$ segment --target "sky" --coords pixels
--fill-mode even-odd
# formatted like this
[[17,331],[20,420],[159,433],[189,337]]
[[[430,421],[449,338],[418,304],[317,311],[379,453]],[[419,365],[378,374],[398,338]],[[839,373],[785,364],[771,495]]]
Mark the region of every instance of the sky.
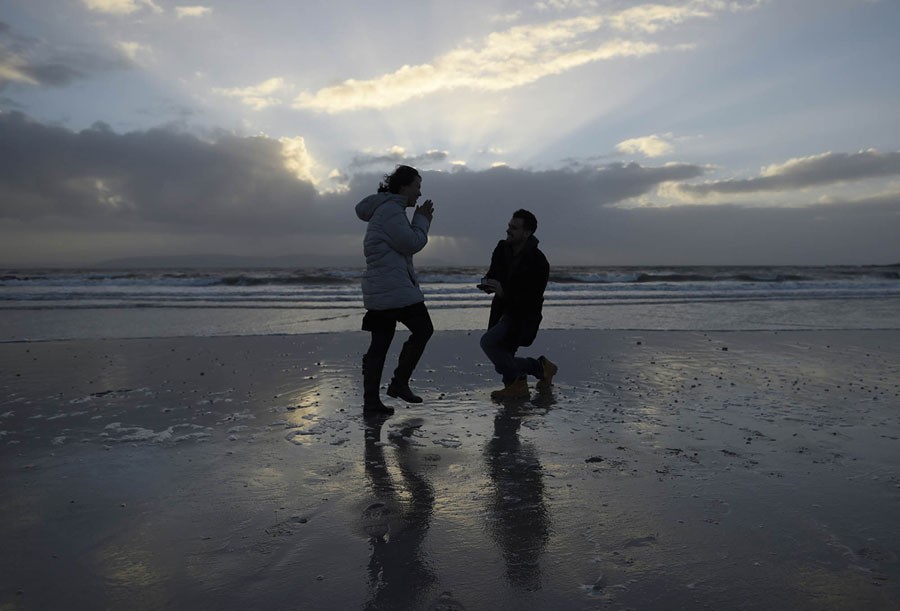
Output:
[[900,2],[893,0],[385,0],[374,2],[339,0],[0,0],[0,267],[83,266],[118,257],[215,254],[359,257],[365,226],[353,209],[398,163],[416,166],[423,176],[422,199],[433,199],[435,210],[428,246],[415,257],[420,264],[485,264],[515,209],[528,208],[539,218],[536,236],[552,265],[848,265],[900,263]]

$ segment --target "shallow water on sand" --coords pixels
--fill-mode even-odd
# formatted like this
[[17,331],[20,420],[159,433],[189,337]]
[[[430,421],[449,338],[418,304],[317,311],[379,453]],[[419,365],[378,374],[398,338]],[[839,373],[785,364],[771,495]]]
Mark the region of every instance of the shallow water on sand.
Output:
[[[359,330],[364,311],[361,307],[344,307],[338,304],[328,309],[306,309],[298,303],[294,308],[265,308],[215,307],[175,308],[159,307],[137,308],[4,309],[0,321],[0,341],[126,338],[276,335],[354,332]],[[562,303],[544,306],[542,329],[733,331],[741,330],[900,329],[900,298],[895,297],[852,299],[812,299],[702,302],[652,301],[621,303]],[[477,306],[429,306],[435,328],[444,331],[481,331],[487,323],[489,302],[484,300]]]

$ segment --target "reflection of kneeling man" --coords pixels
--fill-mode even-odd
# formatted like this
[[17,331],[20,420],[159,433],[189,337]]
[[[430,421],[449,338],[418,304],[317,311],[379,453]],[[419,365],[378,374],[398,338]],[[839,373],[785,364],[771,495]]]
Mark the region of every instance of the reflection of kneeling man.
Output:
[[499,399],[527,397],[529,392],[526,376],[531,375],[538,379],[538,389],[549,386],[558,367],[543,356],[538,359],[515,357],[518,347],[532,345],[542,319],[543,294],[549,278],[549,265],[545,256],[538,247],[538,241],[533,235],[537,227],[537,220],[530,211],[517,210],[508,224],[506,240],[501,240],[493,251],[490,268],[478,288],[494,296],[491,307],[488,331],[481,337],[481,347],[502,377],[505,388],[491,393],[492,398]]

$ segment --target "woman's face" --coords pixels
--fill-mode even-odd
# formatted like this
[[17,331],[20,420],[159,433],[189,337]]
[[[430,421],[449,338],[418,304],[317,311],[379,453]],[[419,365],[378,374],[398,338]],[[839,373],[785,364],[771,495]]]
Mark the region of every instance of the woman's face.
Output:
[[417,176],[411,184],[401,187],[398,194],[407,198],[407,206],[414,206],[417,200],[421,195],[421,177]]

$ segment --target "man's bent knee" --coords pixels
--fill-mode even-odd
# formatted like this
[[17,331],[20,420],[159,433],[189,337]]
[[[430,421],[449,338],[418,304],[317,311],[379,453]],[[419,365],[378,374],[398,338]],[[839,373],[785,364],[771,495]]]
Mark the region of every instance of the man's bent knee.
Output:
[[490,332],[486,332],[481,336],[480,341],[480,346],[483,351],[487,353],[497,347],[497,343],[495,339]]

